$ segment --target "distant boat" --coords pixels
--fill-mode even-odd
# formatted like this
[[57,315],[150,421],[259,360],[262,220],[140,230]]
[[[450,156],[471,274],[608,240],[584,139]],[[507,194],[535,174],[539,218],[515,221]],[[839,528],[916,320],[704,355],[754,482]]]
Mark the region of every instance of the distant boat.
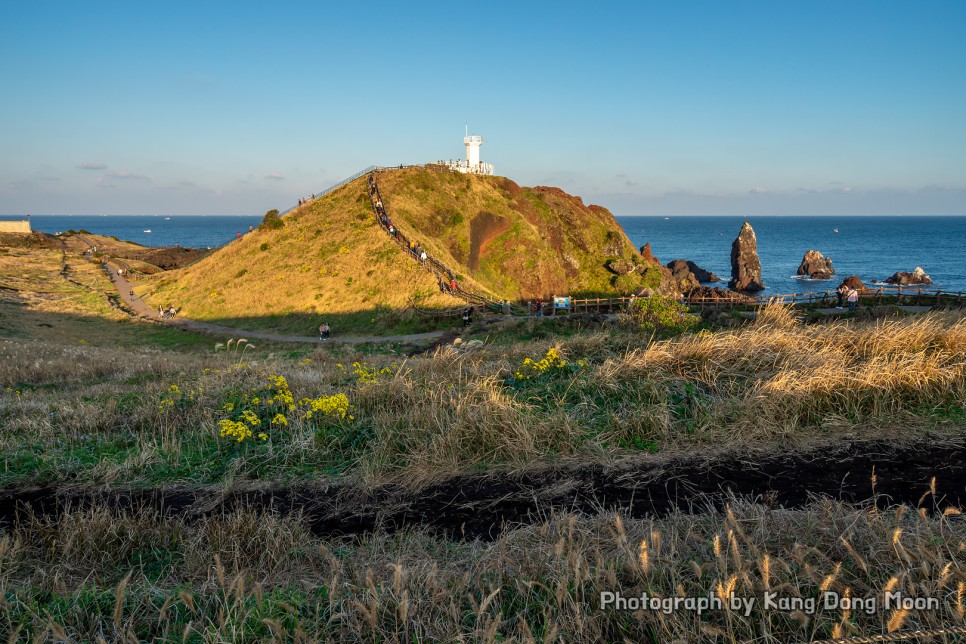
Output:
[[169,220],[172,218],[168,217],[165,217],[165,220]]
[[146,233],[150,233],[152,232],[151,229],[147,229],[142,232]]
[[837,234],[838,232],[839,234],[839,229],[834,227],[833,232]]
[[668,220],[669,220],[669,217],[666,217],[663,219]]

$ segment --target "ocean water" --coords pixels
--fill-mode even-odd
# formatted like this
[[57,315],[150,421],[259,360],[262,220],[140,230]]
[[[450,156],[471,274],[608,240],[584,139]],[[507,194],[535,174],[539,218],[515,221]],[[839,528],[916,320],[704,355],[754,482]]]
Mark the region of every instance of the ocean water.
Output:
[[[966,217],[903,216],[899,217],[833,216],[810,217],[764,216],[748,218],[755,230],[766,289],[762,294],[801,293],[834,289],[846,275],[858,275],[866,284],[873,279],[883,280],[897,271],[911,271],[919,265],[933,278],[936,288],[966,292]],[[150,246],[219,247],[261,222],[260,216],[52,216],[31,217],[33,229],[51,233],[73,229],[108,235]],[[725,286],[730,276],[730,248],[745,218],[740,217],[660,216],[621,216],[616,218],[637,247],[650,241],[655,256],[665,263],[675,259],[689,259],[723,279],[719,286]],[[797,280],[794,275],[804,253],[813,248],[832,258],[836,273],[831,281]]]
[[[698,216],[646,217],[621,216],[616,218],[637,248],[650,241],[653,254],[664,264],[676,259],[687,259],[716,274],[723,281],[715,285],[726,287],[730,274],[730,248],[747,218],[756,234],[765,290],[762,295],[818,292],[836,288],[844,277],[857,274],[867,285],[873,279],[884,280],[897,271],[910,271],[920,265],[933,280],[935,288],[966,292],[966,216],[907,216],[885,217],[859,216],[820,216],[702,217]],[[794,277],[805,252],[811,248],[832,259],[836,273],[831,280],[802,280]]]
[[31,219],[32,229],[52,234],[69,230],[86,230],[93,234],[108,235],[143,245],[156,247],[180,245],[184,247],[201,248],[216,248],[224,245],[236,237],[239,232],[243,234],[252,226],[258,226],[263,218],[259,216],[112,216],[67,215],[33,215]]

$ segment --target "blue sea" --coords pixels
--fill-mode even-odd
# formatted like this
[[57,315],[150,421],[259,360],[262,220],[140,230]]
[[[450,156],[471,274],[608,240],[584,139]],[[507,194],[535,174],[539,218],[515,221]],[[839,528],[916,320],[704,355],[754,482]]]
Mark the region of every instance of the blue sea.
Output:
[[[730,274],[730,251],[744,221],[748,220],[755,230],[765,289],[763,295],[813,292],[835,289],[844,277],[857,274],[867,285],[873,279],[882,281],[898,271],[911,271],[917,266],[922,267],[934,282],[933,288],[966,292],[966,216],[803,216],[717,217],[698,216],[644,217],[618,216],[617,220],[637,248],[650,241],[653,254],[664,264],[676,259],[687,259],[716,274],[723,281],[717,285],[726,287]],[[802,280],[794,277],[804,253],[812,248],[831,258],[836,272],[831,281]]]
[[[911,271],[919,265],[931,276],[937,288],[966,292],[966,217],[897,216],[893,217],[852,216],[763,216],[748,218],[756,232],[766,294],[801,293],[834,289],[843,277],[855,274],[867,283],[874,279],[883,280],[897,271]],[[49,233],[82,229],[150,246],[219,247],[261,222],[261,216],[51,216],[31,217],[33,229]],[[619,216],[617,220],[637,247],[650,242],[654,255],[664,263],[677,259],[689,259],[722,278],[721,286],[725,286],[730,274],[730,248],[745,218],[688,216],[649,217]],[[811,248],[832,258],[836,273],[832,281],[797,280],[794,275],[804,253]]]
[[31,220],[32,229],[48,233],[64,232],[71,229],[78,231],[83,229],[93,234],[108,235],[147,246],[161,247],[179,244],[184,247],[201,248],[216,248],[224,245],[236,237],[239,232],[246,233],[250,226],[259,226],[262,216],[100,216],[78,215],[32,215]]

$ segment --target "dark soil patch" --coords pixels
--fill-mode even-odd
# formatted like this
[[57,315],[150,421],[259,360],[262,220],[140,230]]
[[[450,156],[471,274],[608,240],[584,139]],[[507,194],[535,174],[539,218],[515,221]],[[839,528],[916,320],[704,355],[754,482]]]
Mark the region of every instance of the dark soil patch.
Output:
[[[354,535],[378,529],[393,530],[418,525],[454,538],[491,539],[512,525],[541,520],[554,510],[593,513],[609,509],[621,509],[636,517],[664,515],[674,510],[696,511],[723,506],[730,497],[744,497],[776,507],[798,508],[819,495],[850,502],[874,501],[881,506],[902,503],[940,509],[966,503],[966,441],[940,443],[936,439],[909,443],[860,443],[792,452],[735,452],[708,457],[641,458],[614,465],[571,465],[506,474],[457,476],[415,491],[401,484],[390,484],[368,489],[341,483],[311,482],[280,487],[194,488],[176,486],[147,489],[123,489],[43,487],[0,491],[0,525],[9,525],[26,511],[51,517],[69,510],[105,505],[125,510],[145,507],[164,511],[190,520],[243,507],[270,510],[284,514],[301,513],[314,533],[322,535]],[[935,476],[935,495],[926,494]]]
[[480,258],[487,245],[492,239],[506,231],[510,225],[509,221],[502,217],[486,211],[482,211],[470,221],[470,250],[468,262],[468,267],[472,270],[478,270]]

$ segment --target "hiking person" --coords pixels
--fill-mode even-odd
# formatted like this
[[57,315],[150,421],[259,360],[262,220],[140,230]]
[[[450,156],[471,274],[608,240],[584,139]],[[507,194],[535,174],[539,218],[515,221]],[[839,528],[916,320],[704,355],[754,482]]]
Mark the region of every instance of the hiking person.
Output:
[[328,324],[323,322],[319,328],[319,339],[324,341],[328,339],[330,331],[330,328]]
[[159,319],[163,319],[163,309],[161,305],[159,303],[158,308],[158,315]]
[[428,257],[427,253],[423,250],[422,250],[419,257],[420,261],[424,263],[427,261]]
[[457,283],[455,279],[451,279],[450,284],[450,288],[452,293],[457,293]]

